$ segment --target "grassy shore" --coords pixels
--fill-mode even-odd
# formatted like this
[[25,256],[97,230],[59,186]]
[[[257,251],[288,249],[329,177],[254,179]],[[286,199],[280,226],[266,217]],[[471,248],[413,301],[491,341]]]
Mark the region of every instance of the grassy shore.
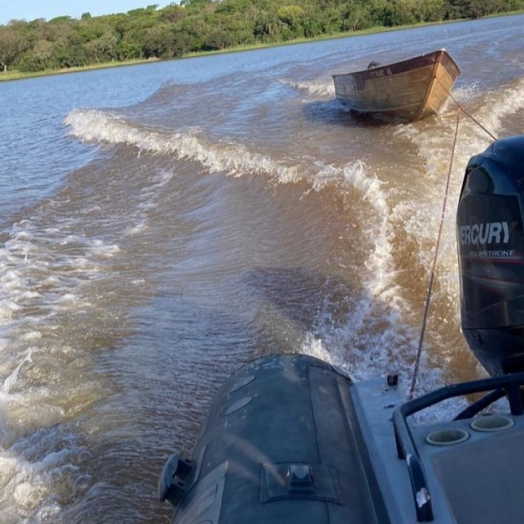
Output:
[[9,81],[46,76],[64,74],[109,68],[115,67],[136,65],[146,63],[158,62],[158,59],[151,59],[147,60],[132,60],[119,62],[115,61],[106,63],[93,64],[86,66],[61,69],[55,69],[29,73],[24,73],[16,70],[5,72],[0,72],[0,81]]
[[[268,44],[260,43],[233,47],[220,50],[196,52],[187,53],[182,57],[175,59],[178,60],[189,58],[254,50],[280,46],[343,38],[353,37],[370,34],[407,29],[411,28],[437,24],[418,24],[409,26],[398,26],[393,28],[379,27],[370,28],[365,30],[327,35],[323,35],[313,38],[303,38],[283,42],[267,43]],[[105,68],[127,66],[141,64],[154,63],[160,61],[159,59],[136,59],[138,60],[118,61],[114,61],[106,63],[91,64],[87,66],[47,70],[38,72],[26,73],[15,70],[4,72],[0,72],[0,81],[8,81],[54,75],[96,70]]]
[[[0,72],[0,81],[8,81],[38,77],[88,71],[113,67],[129,66],[134,65],[152,63],[160,61],[159,59],[136,59],[138,60],[115,61],[104,63],[92,64],[87,66],[47,70],[38,72],[26,73],[15,70],[4,72]],[[186,54],[182,57],[166,60],[178,60],[203,56],[239,52],[301,43],[318,41],[337,38],[342,38],[386,31],[386,28],[375,28],[364,31],[355,32],[333,35],[325,35],[312,39],[299,39],[285,42],[271,43],[265,44],[261,43],[250,45],[239,46],[212,51],[192,52]]]
[[[375,27],[364,30],[320,36],[308,39],[304,38],[283,42],[263,44],[257,44],[241,46],[214,51],[193,53],[189,53],[178,59],[192,58],[202,56],[237,52],[304,43],[327,40],[360,36],[370,34],[403,30],[434,25],[441,25],[462,22],[465,20],[454,20],[450,21],[433,23],[423,23],[401,26],[397,26],[393,28],[379,27]],[[31,73],[24,73],[16,70],[4,72],[0,72],[0,81],[10,81],[37,77],[95,70],[114,67],[130,66],[140,64],[154,63],[160,61],[158,59],[140,60],[114,61],[106,63],[92,64],[87,66],[70,68],[57,70],[57,69]],[[506,13],[490,16],[492,17],[518,15],[524,13],[521,11],[518,12]]]

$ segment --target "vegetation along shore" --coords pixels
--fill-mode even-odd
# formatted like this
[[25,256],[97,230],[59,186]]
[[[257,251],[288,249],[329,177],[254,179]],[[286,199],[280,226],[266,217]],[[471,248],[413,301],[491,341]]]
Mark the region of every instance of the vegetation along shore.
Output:
[[119,65],[128,65],[146,61],[179,58],[202,53],[219,52],[356,34],[414,25],[447,22],[524,11],[524,0],[221,0],[182,0],[180,4],[173,3],[161,9],[153,5],[123,13],[93,17],[87,11],[78,20],[65,15],[51,20],[12,20],[0,27],[0,80],[9,80],[31,76]]

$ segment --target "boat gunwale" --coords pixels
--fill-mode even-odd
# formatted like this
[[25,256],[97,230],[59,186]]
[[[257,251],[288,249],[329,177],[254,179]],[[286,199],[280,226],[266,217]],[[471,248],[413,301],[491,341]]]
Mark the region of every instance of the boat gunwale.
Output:
[[[461,72],[459,67],[445,48],[402,60],[379,65],[371,68],[345,73],[338,73],[332,74],[333,78],[354,76],[357,77],[362,76],[376,79],[383,78],[375,73],[379,71],[388,68],[392,70],[391,74],[384,75],[383,79],[397,74],[422,68],[432,64],[441,64],[447,69],[446,65],[442,57],[446,57],[452,65],[456,68],[457,72],[456,77],[460,76]],[[408,66],[418,61],[422,62],[418,66]],[[392,68],[395,68],[394,73]]]

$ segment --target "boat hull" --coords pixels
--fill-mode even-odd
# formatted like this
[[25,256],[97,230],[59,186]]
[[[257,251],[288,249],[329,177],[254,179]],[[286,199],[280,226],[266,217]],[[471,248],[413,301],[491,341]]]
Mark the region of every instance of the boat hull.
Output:
[[[172,524],[202,523],[213,524],[303,524],[309,522],[317,524],[343,524],[354,523],[377,524],[386,522],[384,504],[370,465],[364,460],[362,440],[356,419],[352,413],[350,395],[351,381],[323,362],[305,355],[274,355],[257,360],[240,370],[227,381],[217,395],[190,461],[182,461],[177,454],[168,464],[161,478],[167,479],[160,490],[162,499],[174,500],[178,508]],[[172,484],[173,471],[181,471],[180,482]],[[180,502],[174,491],[181,486]]]
[[418,120],[437,113],[448,98],[455,82],[461,71],[450,55],[444,50],[440,50],[403,61],[351,73],[333,75],[336,98],[352,110],[362,113],[383,113],[407,120]]

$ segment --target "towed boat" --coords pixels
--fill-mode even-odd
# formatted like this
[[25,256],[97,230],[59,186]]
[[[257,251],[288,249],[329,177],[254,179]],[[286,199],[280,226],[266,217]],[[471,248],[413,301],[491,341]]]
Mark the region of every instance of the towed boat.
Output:
[[[524,520],[524,405],[524,188],[520,181],[524,160],[524,136],[496,141],[482,154],[469,159],[457,210],[457,222],[462,329],[472,351],[491,376],[475,381],[450,385],[414,399],[405,399],[399,377],[394,374],[357,383],[327,362],[305,355],[274,355],[257,359],[234,374],[217,393],[190,459],[176,453],[167,460],[159,480],[158,497],[175,505],[173,524],[404,524],[423,522],[442,524],[522,524]],[[468,407],[443,420],[427,415],[436,405],[456,397],[471,399]]]
[[343,74],[334,74],[333,78],[336,98],[350,109],[359,113],[386,114],[404,120],[414,121],[437,113],[449,96],[456,80],[460,74],[460,69],[447,51],[442,49],[405,60],[384,65],[372,61],[367,69]]

